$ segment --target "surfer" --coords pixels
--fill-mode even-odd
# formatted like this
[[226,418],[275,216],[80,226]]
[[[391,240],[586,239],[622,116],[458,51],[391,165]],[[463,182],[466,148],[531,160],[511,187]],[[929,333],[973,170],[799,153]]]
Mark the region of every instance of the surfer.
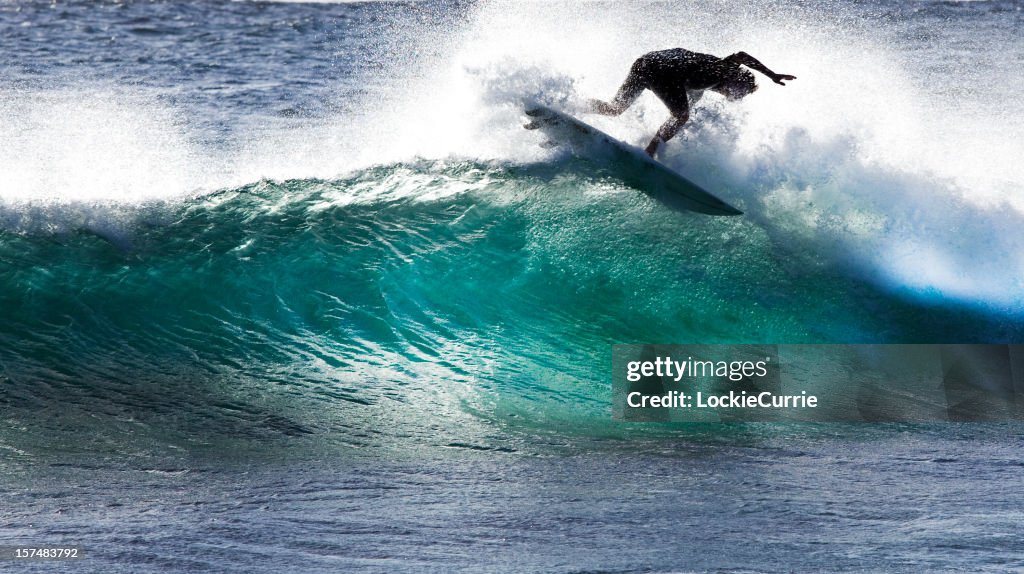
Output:
[[676,135],[689,118],[690,106],[698,100],[706,89],[719,93],[731,101],[736,101],[756,91],[758,87],[753,74],[742,66],[761,72],[777,84],[785,85],[783,81],[795,80],[795,76],[774,73],[756,59],[742,51],[723,58],[677,48],[644,54],[634,62],[626,79],[610,103],[595,99],[590,101],[591,111],[599,114],[617,116],[633,104],[645,89],[651,90],[669,109],[672,115],[660,128],[645,150],[652,158],[661,143],[667,141]]

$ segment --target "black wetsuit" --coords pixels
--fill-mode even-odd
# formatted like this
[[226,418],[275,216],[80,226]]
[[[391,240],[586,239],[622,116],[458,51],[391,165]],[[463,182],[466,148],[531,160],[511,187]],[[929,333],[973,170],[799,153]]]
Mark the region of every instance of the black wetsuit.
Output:
[[663,101],[673,115],[680,116],[688,113],[690,102],[687,92],[704,90],[715,86],[724,80],[735,65],[713,55],[698,53],[680,48],[649,52],[637,59],[632,66],[629,75],[615,97],[614,104],[625,108],[632,104],[645,89],[649,89]]

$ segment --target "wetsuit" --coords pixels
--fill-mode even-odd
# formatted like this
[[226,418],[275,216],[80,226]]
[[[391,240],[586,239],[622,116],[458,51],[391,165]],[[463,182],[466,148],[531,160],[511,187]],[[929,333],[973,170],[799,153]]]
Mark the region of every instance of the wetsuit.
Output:
[[[688,112],[692,99],[696,100],[704,90],[715,86],[724,80],[736,65],[712,55],[693,52],[679,48],[646,53],[635,61],[625,81],[613,100],[613,105],[623,109],[630,106],[640,95],[644,89],[649,89],[667,106],[674,116],[685,116]],[[687,92],[697,92],[690,95]]]

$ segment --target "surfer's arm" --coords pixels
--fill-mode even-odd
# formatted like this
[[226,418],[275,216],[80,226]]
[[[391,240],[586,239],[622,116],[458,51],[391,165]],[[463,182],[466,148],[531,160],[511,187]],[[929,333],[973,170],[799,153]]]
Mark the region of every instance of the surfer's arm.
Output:
[[646,153],[653,158],[659,147],[662,142],[666,142],[676,135],[683,126],[688,121],[689,115],[689,110],[672,115],[663,125],[645,149]]
[[774,82],[784,86],[783,80],[796,80],[795,76],[784,74],[779,74],[775,73],[769,69],[758,60],[746,53],[741,51],[727,57],[723,60],[734,62],[759,72],[770,78]]

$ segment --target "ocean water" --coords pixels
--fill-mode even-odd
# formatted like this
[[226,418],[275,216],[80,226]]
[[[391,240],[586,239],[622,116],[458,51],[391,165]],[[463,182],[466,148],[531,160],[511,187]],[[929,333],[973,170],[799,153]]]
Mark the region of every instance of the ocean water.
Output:
[[[1019,343],[1024,341],[1024,103],[1024,6],[1013,1],[701,2],[13,2],[0,4],[0,446],[0,545],[76,545],[87,558],[63,563],[0,563],[3,571],[187,572],[1024,572],[1024,428],[1019,424],[853,425],[664,425],[611,420],[610,346],[619,343]],[[715,218],[669,210],[616,179],[614,168],[540,146],[539,134],[522,129],[521,99],[534,98],[578,113],[587,97],[610,98],[639,53],[674,46],[723,55],[743,49],[796,80],[781,88],[760,77],[761,90],[737,105],[708,94],[661,160],[745,210],[743,217]],[[620,118],[585,118],[627,142],[642,144],[665,118],[665,109],[649,93]]]

